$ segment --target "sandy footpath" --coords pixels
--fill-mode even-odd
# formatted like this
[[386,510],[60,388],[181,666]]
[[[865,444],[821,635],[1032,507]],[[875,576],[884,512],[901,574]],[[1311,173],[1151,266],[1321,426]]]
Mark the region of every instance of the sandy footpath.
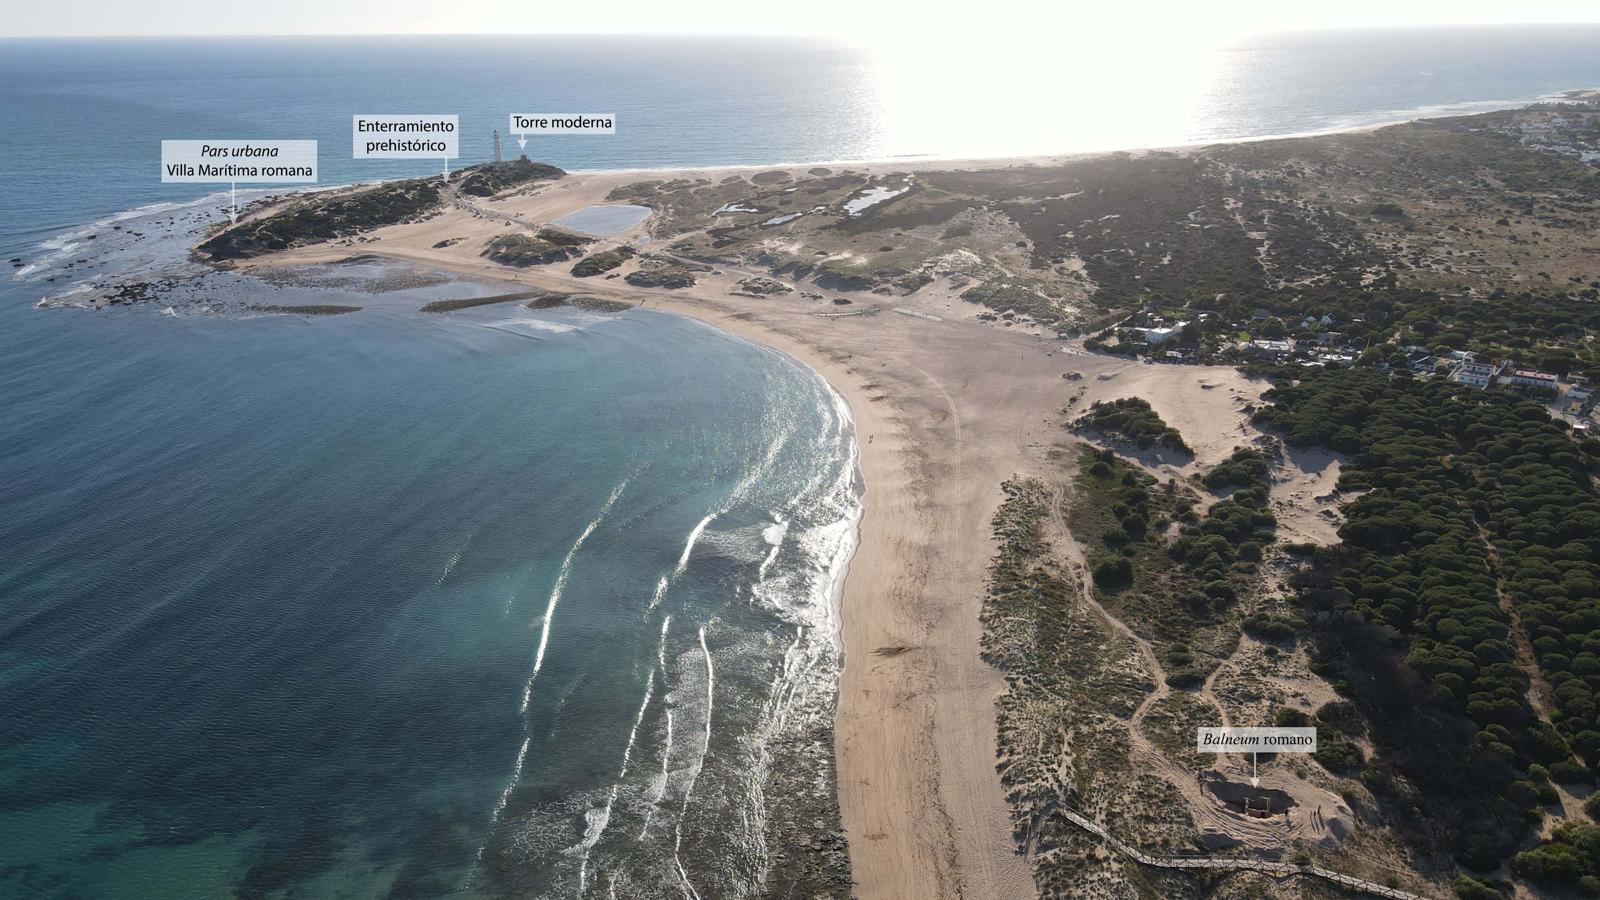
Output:
[[[1062,473],[1050,451],[1070,441],[1060,424],[1070,396],[1085,387],[1090,399],[1127,391],[1217,422],[1237,415],[1241,384],[1232,370],[1149,365],[1066,350],[1058,340],[985,325],[929,300],[856,294],[854,305],[841,307],[787,296],[756,299],[727,293],[742,272],[724,270],[681,292],[635,288],[618,279],[573,279],[562,265],[509,270],[476,256],[484,238],[516,226],[455,209],[425,222],[379,230],[355,246],[322,245],[260,260],[265,265],[326,262],[366,253],[543,288],[623,300],[690,316],[789,354],[818,371],[847,399],[856,420],[866,492],[860,543],[847,577],[841,611],[845,663],[835,724],[839,795],[858,897],[1010,899],[1035,895],[1029,862],[1017,852],[996,764],[995,701],[1004,687],[1000,674],[979,657],[980,612],[993,545],[990,520],[1001,500],[1000,484],[1015,474]],[[489,206],[530,220],[545,221],[603,199],[613,186],[640,178],[635,172],[573,175],[545,189]],[[678,173],[713,178],[730,169]],[[1067,370],[1084,373],[1077,384],[1062,379]],[[1224,388],[1201,389],[1200,381],[1228,382]],[[1207,455],[1226,454],[1221,437]],[[615,240],[632,239],[647,223]]]

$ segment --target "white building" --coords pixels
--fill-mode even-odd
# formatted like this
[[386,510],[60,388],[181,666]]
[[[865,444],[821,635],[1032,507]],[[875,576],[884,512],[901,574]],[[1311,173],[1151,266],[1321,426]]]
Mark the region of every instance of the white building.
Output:
[[1295,349],[1294,341],[1284,340],[1280,341],[1259,339],[1250,342],[1247,346],[1257,355],[1275,358],[1282,358],[1291,355]]
[[1559,379],[1556,375],[1533,370],[1514,370],[1506,379],[1507,383],[1513,386],[1554,392],[1559,390]]
[[1173,325],[1133,330],[1142,330],[1147,343],[1151,345],[1160,345],[1174,338],[1189,323],[1185,321],[1179,321]]
[[1481,389],[1486,388],[1492,384],[1499,373],[1498,366],[1469,362],[1457,366],[1450,376],[1452,381],[1471,387]]

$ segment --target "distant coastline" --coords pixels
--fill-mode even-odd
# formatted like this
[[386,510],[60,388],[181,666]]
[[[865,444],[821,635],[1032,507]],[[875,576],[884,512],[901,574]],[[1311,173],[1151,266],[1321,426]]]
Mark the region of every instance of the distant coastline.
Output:
[[1600,91],[1600,86],[1564,89],[1530,98],[1434,104],[1380,114],[1374,118],[1312,130],[1197,139],[1193,141],[1122,145],[1074,150],[1059,150],[974,156],[970,155],[915,154],[787,161],[767,163],[710,164],[696,167],[671,166],[624,168],[598,168],[574,167],[568,170],[573,174],[594,175],[641,175],[687,173],[702,170],[733,172],[813,166],[897,167],[913,171],[925,168],[969,168],[1048,164],[1082,158],[1122,153],[1194,151],[1219,146],[1361,133],[1412,122],[1523,108],[1544,103],[1557,102]]
[[[1202,139],[1186,142],[1118,146],[1106,148],[976,156],[927,154],[833,158],[754,163],[710,163],[693,166],[628,167],[613,168],[575,166],[566,170],[573,176],[641,176],[750,173],[768,169],[789,169],[805,167],[859,167],[871,171],[923,171],[931,169],[997,168],[1032,165],[1046,165],[1101,156],[1158,152],[1190,152],[1225,146],[1364,133],[1408,123],[1529,107],[1600,92],[1600,86],[1569,88],[1529,98],[1509,100],[1487,100],[1423,106],[1386,113],[1372,119],[1316,130]],[[287,189],[268,187],[237,191],[239,196],[252,207],[270,204],[283,198],[412,180],[420,176],[403,175]],[[142,207],[110,214],[64,232],[52,241],[79,232],[86,234],[97,227],[147,211]],[[148,210],[203,205],[209,200],[220,205],[229,194],[225,191],[211,191],[186,201],[164,201],[150,206]],[[12,272],[13,279],[26,275],[27,269]],[[487,163],[486,158],[467,165]]]

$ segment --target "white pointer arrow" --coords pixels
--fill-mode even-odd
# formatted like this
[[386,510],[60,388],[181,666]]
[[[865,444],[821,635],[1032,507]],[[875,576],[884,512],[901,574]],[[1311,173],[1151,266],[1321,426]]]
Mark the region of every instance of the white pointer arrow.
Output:
[[1260,780],[1258,776],[1257,765],[1257,756],[1256,752],[1252,752],[1252,777],[1251,779],[1253,787],[1259,787]]
[[525,149],[527,144],[527,138],[524,136],[519,136],[518,141],[519,149]]

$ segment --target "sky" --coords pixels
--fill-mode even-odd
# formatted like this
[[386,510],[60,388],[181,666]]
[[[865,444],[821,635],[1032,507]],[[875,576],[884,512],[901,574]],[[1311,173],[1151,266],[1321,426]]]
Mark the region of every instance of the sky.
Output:
[[966,7],[839,0],[809,0],[803,3],[761,3],[750,0],[567,0],[270,0],[251,4],[210,0],[53,0],[13,4],[0,22],[0,36],[34,36],[464,33],[624,33],[824,35],[866,45],[920,41],[943,43],[1010,40],[1025,34],[1034,45],[1067,48],[1077,39],[1092,35],[1097,41],[1136,41],[1160,32],[1169,40],[1226,40],[1253,32],[1358,27],[1466,24],[1600,22],[1600,3],[1595,0],[1337,0],[1320,4],[1274,0],[1212,0],[1206,3],[1105,0],[1083,3],[1036,0],[984,0]]

